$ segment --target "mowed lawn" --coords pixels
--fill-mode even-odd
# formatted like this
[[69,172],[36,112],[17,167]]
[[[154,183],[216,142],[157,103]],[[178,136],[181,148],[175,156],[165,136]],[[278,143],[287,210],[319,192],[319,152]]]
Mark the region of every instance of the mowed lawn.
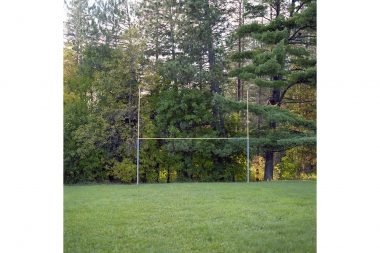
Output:
[[299,253],[316,252],[316,181],[278,181],[277,182],[245,183],[186,183],[131,185],[89,185],[64,187],[64,252],[70,252],[166,252],[276,252]]

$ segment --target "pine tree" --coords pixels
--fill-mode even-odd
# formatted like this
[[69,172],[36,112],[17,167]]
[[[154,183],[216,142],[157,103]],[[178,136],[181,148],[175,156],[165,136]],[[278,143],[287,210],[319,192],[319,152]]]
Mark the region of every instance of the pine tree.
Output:
[[114,48],[122,43],[122,36],[125,31],[132,26],[131,16],[132,14],[130,10],[131,4],[129,0],[111,0],[105,1],[101,0],[97,0],[96,5],[94,5],[94,9],[92,12],[93,21],[96,25],[97,29],[99,32],[99,42],[100,42],[110,47]]
[[153,57],[156,63],[160,60],[165,61],[169,59],[174,59],[177,51],[177,45],[176,38],[178,31],[179,16],[182,6],[181,1],[175,0],[166,0],[162,1],[154,0],[148,0],[146,1],[142,1],[139,6],[138,15],[138,21],[140,28],[147,40],[147,55]]
[[[315,37],[316,31],[316,1],[298,1],[270,0],[264,1],[262,5],[246,5],[246,11],[254,16],[253,22],[240,27],[236,32],[238,37],[252,36],[254,43],[253,49],[234,54],[233,59],[239,61],[250,60],[251,63],[243,67],[231,71],[231,75],[235,76],[261,87],[271,88],[271,97],[268,98],[267,105],[273,107],[282,105],[286,94],[294,85],[300,84],[314,86],[316,85],[316,66],[315,49],[316,41]],[[283,112],[281,112],[272,117],[264,134],[273,141],[271,144],[263,144],[265,160],[265,180],[271,180],[273,177],[273,156],[275,152],[289,146],[295,145],[310,144],[310,138],[299,137],[295,134],[289,134],[293,131],[299,132],[299,131],[288,129],[286,134],[283,132],[282,127],[278,124]],[[255,16],[258,11],[261,13],[267,13],[267,18],[268,22],[261,24]]]
[[77,63],[81,60],[83,53],[84,48],[89,41],[90,34],[91,14],[91,8],[88,4],[88,0],[74,0],[69,2],[69,4],[65,1],[66,6],[67,10],[67,20],[65,23],[65,35],[66,43],[71,46],[76,55]]

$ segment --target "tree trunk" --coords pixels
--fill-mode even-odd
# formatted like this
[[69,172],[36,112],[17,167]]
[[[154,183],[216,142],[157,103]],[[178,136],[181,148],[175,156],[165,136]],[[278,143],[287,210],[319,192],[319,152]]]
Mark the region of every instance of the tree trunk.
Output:
[[168,168],[167,173],[167,183],[170,183],[170,179],[171,181],[170,176],[170,171]]
[[259,169],[257,166],[255,173],[256,172],[255,176],[255,180],[257,183],[260,179],[259,178]]
[[[273,179],[274,164],[273,161],[274,151],[272,150],[267,150],[265,153],[265,171],[264,180],[265,180],[269,181]],[[273,89],[272,94],[272,99],[274,100],[275,104],[274,106],[278,106],[277,105],[280,101],[281,90],[279,89]],[[269,123],[269,127],[273,129],[277,128],[276,127],[276,122],[272,121],[270,122]],[[274,80],[278,80],[281,78],[274,78]],[[270,105],[268,106],[272,106],[274,105]]]
[[[261,101],[262,93],[262,88],[263,87],[259,86],[258,91],[258,103],[259,105],[263,103]],[[260,129],[262,122],[262,115],[258,115],[257,118],[257,128]]]
[[158,32],[159,28],[158,29],[159,25],[159,21],[158,19],[159,15],[158,6],[158,2],[156,2],[156,11],[155,16],[156,20],[154,21],[156,21],[155,26],[155,55],[156,63],[157,63],[159,56],[159,40],[158,38],[159,34],[159,30]]
[[[274,164],[273,160],[274,154],[273,148],[272,150],[269,150],[265,151],[265,163],[264,180],[267,181],[271,181],[273,178]],[[274,104],[276,107],[279,103],[281,98],[281,90],[277,88],[272,90],[272,99],[274,100]],[[280,0],[276,0],[274,3],[275,14],[275,18],[278,18],[280,14],[281,8],[281,2]],[[269,122],[269,127],[273,129],[277,128],[276,127],[276,122],[271,121],[273,122]],[[280,80],[283,78],[280,76],[276,76],[272,79],[275,80]],[[272,21],[272,8],[270,8],[270,15]]]
[[[237,101],[241,101],[241,80],[238,76],[237,83]],[[238,66],[238,68],[241,68],[241,64],[239,61]]]
[[264,179],[266,181],[271,181],[273,178],[273,166],[274,168],[273,160],[274,152],[271,150],[265,152],[265,162]]
[[[221,94],[222,91],[220,85],[219,81],[216,74],[217,70],[215,55],[214,42],[213,38],[212,27],[210,23],[208,23],[207,30],[208,37],[207,38],[205,42],[206,42],[208,54],[207,53],[210,74],[211,76],[210,81],[211,89],[210,89],[212,93]],[[224,119],[222,114],[221,113],[218,105],[214,105],[212,109],[212,113],[215,120],[214,126],[218,133],[222,135],[224,134]],[[210,15],[210,11],[208,3],[207,2],[205,9],[205,15],[208,19]]]
[[173,18],[174,15],[173,10],[171,5],[170,8],[170,34],[171,50],[171,54],[172,60],[175,60],[175,40],[174,36],[175,26],[174,28],[175,24]]

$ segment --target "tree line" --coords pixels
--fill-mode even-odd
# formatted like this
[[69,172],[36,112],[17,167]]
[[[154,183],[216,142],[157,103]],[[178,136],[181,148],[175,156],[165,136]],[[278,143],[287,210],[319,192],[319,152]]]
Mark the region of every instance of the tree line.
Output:
[[[136,181],[137,108],[139,87],[148,93],[141,97],[140,126],[140,137],[246,137],[246,95],[248,89],[249,127],[251,167],[251,180],[314,178],[316,173],[316,1],[304,0],[266,0],[256,1],[234,0],[153,0],[140,1],[120,0],[97,0],[91,3],[87,0],[72,0],[65,4],[66,12],[64,46],[64,183],[101,182],[117,182],[132,183]],[[241,181],[245,179],[246,142],[241,140],[140,140],[140,181],[145,182],[204,181]]]

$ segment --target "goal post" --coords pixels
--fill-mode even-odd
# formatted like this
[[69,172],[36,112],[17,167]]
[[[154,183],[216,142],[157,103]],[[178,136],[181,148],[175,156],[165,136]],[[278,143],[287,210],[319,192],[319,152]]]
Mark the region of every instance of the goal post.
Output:
[[247,88],[246,115],[246,137],[140,137],[140,105],[141,93],[141,89],[139,86],[138,91],[138,100],[137,131],[136,154],[136,183],[138,186],[139,182],[140,148],[140,140],[246,140],[246,182],[248,183],[250,182],[249,177],[250,176],[249,171],[250,166],[249,157],[249,113],[248,107],[249,97],[249,88]]

